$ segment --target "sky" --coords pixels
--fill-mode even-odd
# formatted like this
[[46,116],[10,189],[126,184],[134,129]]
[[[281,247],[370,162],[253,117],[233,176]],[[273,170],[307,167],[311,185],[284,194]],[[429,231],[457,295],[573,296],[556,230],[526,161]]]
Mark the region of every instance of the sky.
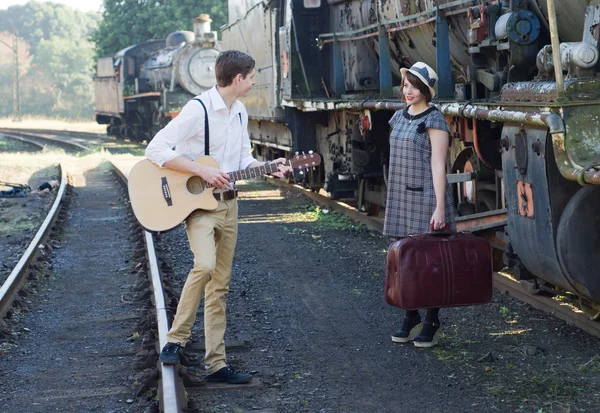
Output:
[[[84,12],[91,11],[99,11],[102,4],[102,0],[50,0],[50,1],[54,3],[60,3],[79,10]],[[25,4],[29,2],[29,0],[0,0],[0,10],[6,9],[10,6],[15,5],[21,5]],[[35,1],[42,2],[48,2],[49,0],[37,0]]]

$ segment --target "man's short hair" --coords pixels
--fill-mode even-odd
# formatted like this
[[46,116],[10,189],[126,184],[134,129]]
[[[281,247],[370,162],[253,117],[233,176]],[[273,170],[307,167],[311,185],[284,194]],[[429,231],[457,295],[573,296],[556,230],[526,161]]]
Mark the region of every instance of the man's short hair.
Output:
[[240,73],[244,79],[255,67],[255,60],[249,55],[243,52],[236,50],[227,50],[220,53],[216,59],[215,68],[216,79],[218,87],[225,87],[231,85],[235,77]]

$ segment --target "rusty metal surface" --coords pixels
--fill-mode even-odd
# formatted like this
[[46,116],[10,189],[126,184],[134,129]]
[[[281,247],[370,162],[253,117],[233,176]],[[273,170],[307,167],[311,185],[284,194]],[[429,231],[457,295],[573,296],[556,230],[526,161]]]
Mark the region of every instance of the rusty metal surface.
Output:
[[554,102],[558,96],[555,83],[553,82],[516,82],[507,84],[502,88],[501,95],[501,102],[525,102],[548,103]]
[[562,303],[544,295],[531,294],[525,286],[512,278],[500,273],[494,273],[494,287],[501,291],[507,292],[520,300],[533,306],[533,307],[554,315],[563,320],[578,327],[592,335],[600,338],[600,323],[590,320],[583,312],[576,310],[573,306]]
[[457,218],[456,223],[456,227],[458,231],[463,231],[476,232],[499,227],[505,226],[507,222],[507,215],[506,210],[499,210],[497,211],[492,211],[479,214],[469,215]]
[[[557,17],[557,26],[560,40],[570,42],[581,41],[582,33],[582,29],[584,25],[585,15],[585,7],[589,4],[589,0],[572,0],[566,1],[554,0]],[[541,14],[545,22],[548,23],[548,4],[547,0],[529,0],[528,4],[531,10],[539,16]]]
[[272,3],[256,0],[238,1],[229,1],[229,24],[221,30],[223,50],[234,49],[243,51],[251,55],[256,60],[255,75],[255,85],[247,97],[240,99],[246,107],[250,117],[281,119],[282,114],[277,110],[279,97],[276,93],[277,75],[274,46],[273,42],[276,31],[275,22],[275,13]]
[[95,112],[99,114],[110,114],[115,116],[119,116],[120,108],[122,112],[122,99],[118,99],[122,94],[122,90],[119,90],[115,76],[109,77],[98,77],[94,78],[95,92]]
[[525,182],[519,180],[517,183],[518,205],[518,212],[521,216],[525,217],[534,218],[534,204],[533,193],[531,183]]

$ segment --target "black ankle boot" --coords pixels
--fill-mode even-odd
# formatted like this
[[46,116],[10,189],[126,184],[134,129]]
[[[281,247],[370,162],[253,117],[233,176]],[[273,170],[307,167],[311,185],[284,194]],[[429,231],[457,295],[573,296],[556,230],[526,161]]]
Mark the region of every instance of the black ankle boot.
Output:
[[429,321],[425,320],[423,324],[422,330],[414,339],[414,346],[421,348],[427,348],[432,347],[438,344],[440,331],[440,324],[439,320],[435,321]]
[[401,328],[392,335],[392,341],[399,343],[406,343],[412,341],[421,329],[421,318],[418,314],[414,317],[404,317]]

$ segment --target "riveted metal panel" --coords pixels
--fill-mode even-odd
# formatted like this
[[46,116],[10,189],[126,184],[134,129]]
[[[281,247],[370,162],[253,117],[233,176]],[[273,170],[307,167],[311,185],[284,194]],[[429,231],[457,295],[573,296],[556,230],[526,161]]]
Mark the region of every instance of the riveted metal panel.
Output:
[[283,112],[278,111],[274,89],[278,85],[277,70],[274,60],[275,49],[274,44],[276,33],[275,23],[276,11],[273,7],[273,3],[261,1],[229,1],[229,18],[228,25],[224,26],[221,33],[223,45],[223,50],[236,49],[251,55],[256,60],[255,77],[255,84],[248,96],[240,99],[246,107],[250,117],[262,119],[281,119]]
[[[529,271],[564,289],[574,291],[573,286],[561,267],[556,246],[556,235],[561,216],[569,200],[579,188],[576,183],[562,178],[556,166],[550,138],[547,129],[524,128],[516,125],[505,125],[502,132],[503,138],[508,138],[508,150],[502,148],[502,155],[504,178],[504,188],[507,204],[507,229],[512,247],[521,261]],[[523,162],[516,159],[527,158],[527,168],[523,168]],[[517,144],[518,139],[525,139],[525,144]]]

